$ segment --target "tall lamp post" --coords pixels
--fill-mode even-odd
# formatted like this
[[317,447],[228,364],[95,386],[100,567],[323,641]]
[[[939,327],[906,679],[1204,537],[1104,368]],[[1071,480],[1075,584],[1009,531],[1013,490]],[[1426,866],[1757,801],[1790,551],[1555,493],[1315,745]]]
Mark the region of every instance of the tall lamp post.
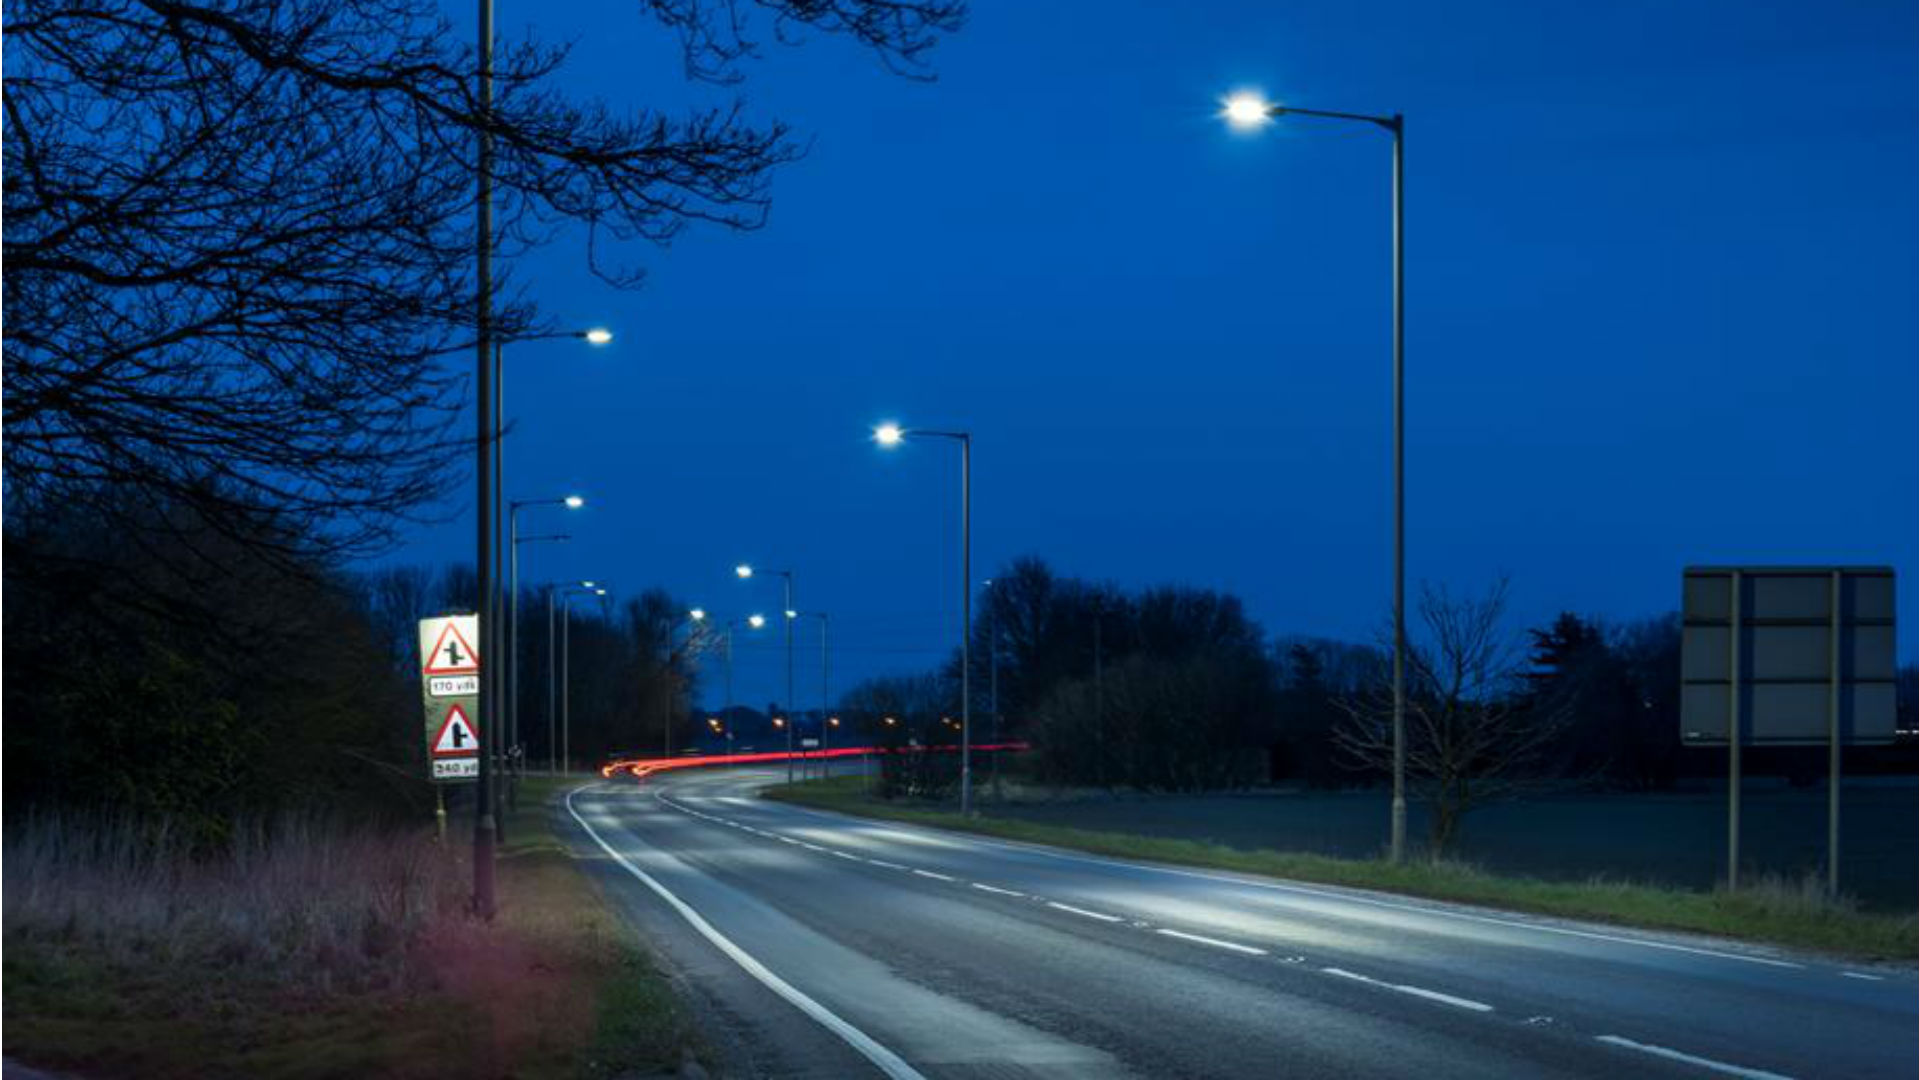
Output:
[[[751,564],[742,563],[735,567],[735,573],[742,580],[750,580],[758,573],[767,573],[781,576],[783,584],[783,616],[785,647],[786,687],[784,706],[790,715],[794,710],[793,694],[794,684],[793,624],[799,613],[794,608],[794,573],[789,569],[757,571]],[[786,725],[787,745],[788,783],[793,783],[793,725]]]
[[1389,116],[1306,109],[1269,102],[1255,94],[1241,93],[1226,100],[1223,113],[1233,126],[1243,129],[1258,128],[1281,116],[1292,115],[1363,123],[1388,130],[1392,137],[1392,337],[1394,518],[1393,533],[1393,783],[1390,854],[1394,863],[1404,859],[1406,828],[1406,750],[1405,717],[1406,631],[1404,585],[1404,248],[1403,115],[1395,113]]
[[961,814],[971,816],[970,713],[970,620],[972,583],[970,565],[970,460],[971,436],[968,432],[905,428],[890,422],[875,427],[872,438],[883,448],[895,448],[909,438],[927,437],[948,439],[958,443],[961,451],[961,555],[960,581],[962,586],[961,667]]
[[[570,767],[570,755],[561,754],[562,745],[570,734],[570,708],[568,679],[570,662],[570,600],[575,595],[589,593],[604,597],[608,591],[595,581],[584,580],[571,585],[549,585],[547,589],[548,629],[548,727],[549,775],[559,775],[559,761],[565,756]],[[562,623],[556,638],[554,600],[556,595],[561,598]],[[560,723],[568,729],[562,736],[555,721],[562,715],[566,718]],[[558,644],[558,678],[556,684],[556,640]],[[556,686],[559,702],[556,712]]]
[[733,706],[733,630],[744,625],[751,629],[758,629],[764,626],[765,616],[755,613],[743,619],[729,620],[724,626],[723,654],[725,677],[725,692],[722,716],[728,736],[730,754],[732,742],[733,720],[731,713]]
[[671,730],[675,712],[672,671],[676,653],[673,644],[673,636],[682,629],[693,628],[687,639],[687,647],[691,652],[706,618],[706,612],[699,608],[692,608],[686,618],[668,632],[665,668],[662,673],[663,701],[663,758],[671,758]]
[[576,493],[557,498],[510,500],[508,508],[509,534],[508,615],[505,645],[508,667],[504,697],[510,748],[517,745],[520,736],[519,713],[518,637],[519,567],[520,544],[545,541],[564,542],[571,539],[569,535],[559,534],[525,537],[519,536],[518,517],[521,508],[539,506],[562,506],[572,511],[584,506],[585,500]]
[[[828,719],[831,712],[829,640],[830,636],[830,617],[828,613],[818,611],[794,612],[795,618],[816,618],[820,621],[821,701],[819,748],[822,752],[821,759],[821,774],[824,775],[824,751],[827,747],[829,726]],[[789,712],[795,712],[789,706]]]

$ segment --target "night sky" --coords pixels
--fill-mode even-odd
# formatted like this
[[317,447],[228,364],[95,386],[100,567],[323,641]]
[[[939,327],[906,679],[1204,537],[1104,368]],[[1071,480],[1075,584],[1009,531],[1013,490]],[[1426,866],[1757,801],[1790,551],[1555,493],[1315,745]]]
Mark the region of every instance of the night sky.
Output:
[[[1234,591],[1270,633],[1370,639],[1390,602],[1389,135],[1366,126],[1292,119],[1247,137],[1216,117],[1224,93],[1247,88],[1305,107],[1407,115],[1409,579],[1471,590],[1510,574],[1515,630],[1566,608],[1623,620],[1674,609],[1686,563],[1873,563],[1899,570],[1902,658],[1919,658],[1919,5],[1887,2],[1198,3],[978,2],[967,30],[936,48],[937,83],[902,81],[845,39],[769,46],[740,88],[686,85],[675,42],[628,4],[499,2],[502,32],[577,43],[564,84],[623,108],[746,100],[751,116],[791,121],[811,150],[775,178],[772,221],[756,234],[692,228],[669,250],[637,250],[651,277],[639,293],[598,285],[570,237],[515,265],[514,275],[562,326],[606,324],[620,337],[605,351],[554,341],[508,351],[510,495],[586,494],[589,508],[526,517],[528,532],[566,527],[572,545],[527,549],[526,580],[604,576],[626,592],[658,584],[721,615],[778,610],[777,584],[736,582],[736,561],[797,570],[800,607],[833,615],[838,687],[875,673],[927,669],[953,646],[959,606],[957,449],[936,441],[882,453],[866,437],[881,419],[975,434],[974,579],[1022,553],[1125,587],[1173,581]],[[471,559],[470,485],[449,525],[418,529],[385,562]],[[739,653],[739,699],[761,705],[780,695],[782,672],[772,633]],[[802,627],[801,706],[815,703],[816,630]]]

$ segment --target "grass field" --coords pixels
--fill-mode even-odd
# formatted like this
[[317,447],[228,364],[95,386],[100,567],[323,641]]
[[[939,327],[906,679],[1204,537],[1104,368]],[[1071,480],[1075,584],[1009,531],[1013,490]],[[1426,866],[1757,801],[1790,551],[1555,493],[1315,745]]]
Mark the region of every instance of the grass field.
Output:
[[545,799],[561,780],[526,784],[499,861],[500,916],[488,924],[467,917],[470,841],[436,845],[428,828],[378,833],[295,826],[212,859],[192,860],[160,838],[96,824],[8,822],[5,852],[4,1005],[6,1055],[27,1064],[91,1074],[155,1077],[626,1077],[667,1073],[700,1050],[690,1023],[643,944],[607,905],[554,834]]
[[1415,860],[1397,866],[1376,858],[1352,858],[1228,845],[1200,840],[1078,828],[987,814],[968,819],[938,805],[889,802],[867,797],[860,777],[834,777],[768,789],[766,797],[827,809],[1131,859],[1233,871],[1284,879],[1373,889],[1521,911],[1822,950],[1859,959],[1919,961],[1919,916],[1866,913],[1847,902],[1827,902],[1813,882],[1764,879],[1738,891],[1684,889],[1610,880],[1557,881],[1489,872],[1467,864]]

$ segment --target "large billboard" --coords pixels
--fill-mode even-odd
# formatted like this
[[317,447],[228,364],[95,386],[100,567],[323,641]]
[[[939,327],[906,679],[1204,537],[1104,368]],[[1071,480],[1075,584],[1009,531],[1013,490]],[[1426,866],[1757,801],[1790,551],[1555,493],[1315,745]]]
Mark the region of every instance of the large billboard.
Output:
[[1683,578],[1682,737],[1688,745],[1726,745],[1736,701],[1743,744],[1826,744],[1835,728],[1842,743],[1880,743],[1893,741],[1896,715],[1895,678],[1894,572],[1888,567],[1688,567]]

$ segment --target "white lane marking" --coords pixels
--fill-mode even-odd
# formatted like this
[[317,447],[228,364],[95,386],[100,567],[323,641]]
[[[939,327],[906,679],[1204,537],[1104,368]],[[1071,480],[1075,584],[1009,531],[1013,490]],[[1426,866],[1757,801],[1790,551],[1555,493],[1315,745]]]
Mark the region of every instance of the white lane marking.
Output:
[[1791,1080],[1782,1074],[1739,1066],[1706,1058],[1659,1046],[1640,1043],[1614,1035],[1595,1036],[1597,1041],[1611,1045],[1693,1065],[1723,1074],[1751,1080]]
[[1323,967],[1319,969],[1324,973],[1442,1003],[1479,1012],[1492,1012],[1492,1006],[1479,1002],[1405,984],[1395,984],[1335,967]]
[[919,869],[913,869],[911,872],[916,875],[932,879],[949,882],[957,880],[950,876],[940,873]]
[[[1076,854],[1034,843],[1002,840],[888,821],[886,827],[929,835],[959,846],[975,845],[1020,851],[1064,861],[1114,867],[1132,871],[1198,879],[1270,891],[1292,893],[1424,915],[1609,942],[1798,970],[1806,965],[1778,959],[1550,925],[1388,900],[1285,882],[1255,880],[1197,871]],[[782,803],[782,808],[833,820],[869,825],[881,820],[815,810]]]
[[1162,935],[1250,955],[1267,955],[1267,950],[1166,928],[1160,928],[1156,932]]
[[774,838],[781,842],[795,845],[799,845],[800,842],[790,837],[782,836],[775,836]]
[[1024,898],[1027,894],[982,883],[975,882],[970,885],[975,889],[995,894],[1019,898]]
[[863,861],[860,857],[846,852],[834,850],[830,852],[834,856],[851,861]]
[[893,1052],[769,970],[759,961],[722,934],[691,907],[606,842],[599,834],[573,807],[573,796],[580,788],[567,793],[565,803],[569,812],[601,849],[666,902],[704,937],[754,978],[844,1041],[892,1080],[925,1080],[924,1076]]
[[897,871],[903,871],[909,869],[903,865],[882,860],[869,858],[867,861],[873,865]]
[[830,849],[818,845],[803,841],[796,841],[802,847],[812,851],[824,853]]
[[1850,971],[1842,971],[1840,974],[1844,977],[1861,980],[1872,981],[1884,981],[1883,976]]
[[1125,921],[1121,917],[1087,910],[1053,901],[1047,901],[1047,906],[1062,911],[1111,923],[1116,923]]

